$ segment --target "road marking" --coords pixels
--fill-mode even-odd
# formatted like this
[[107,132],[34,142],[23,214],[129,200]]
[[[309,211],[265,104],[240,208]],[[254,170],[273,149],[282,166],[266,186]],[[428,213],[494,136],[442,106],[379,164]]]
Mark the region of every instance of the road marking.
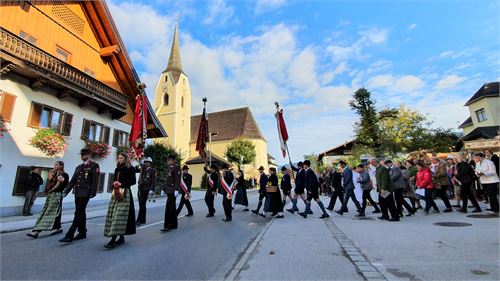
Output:
[[[161,221],[154,223],[145,225],[143,226],[138,227],[137,229],[143,229],[148,227],[157,225],[162,223],[165,221]],[[178,219],[185,217],[185,215],[178,217]]]

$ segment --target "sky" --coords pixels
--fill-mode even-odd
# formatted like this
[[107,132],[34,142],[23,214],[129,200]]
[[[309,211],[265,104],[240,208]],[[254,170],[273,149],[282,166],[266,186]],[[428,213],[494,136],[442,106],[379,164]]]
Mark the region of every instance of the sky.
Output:
[[142,81],[146,83],[148,96],[154,102],[154,88],[161,73],[167,66],[175,23],[178,19],[182,66],[189,79],[192,93],[192,115],[201,114],[203,97],[208,97],[208,112],[246,106],[250,107],[268,143],[268,150],[278,163],[286,163],[281,154],[274,116],[274,102],[278,101],[283,108],[290,138],[288,144],[293,162],[301,160],[305,154],[319,153],[354,138],[354,123],[358,119],[348,104],[357,88],[364,87],[371,91],[380,109],[405,105],[428,115],[436,127],[455,128],[470,115],[464,104],[485,82],[500,81],[500,2],[493,0],[376,1],[362,0],[240,0],[236,1],[222,0],[107,0],[109,8],[129,54]]

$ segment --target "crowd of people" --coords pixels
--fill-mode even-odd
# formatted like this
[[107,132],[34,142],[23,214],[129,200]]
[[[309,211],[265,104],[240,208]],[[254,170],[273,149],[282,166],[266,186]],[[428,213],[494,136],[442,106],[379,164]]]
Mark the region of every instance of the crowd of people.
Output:
[[[452,212],[455,206],[457,212],[467,213],[469,200],[474,212],[483,212],[478,202],[484,199],[491,207],[486,210],[498,214],[499,168],[499,157],[489,151],[475,153],[469,160],[460,155],[449,155],[446,161],[422,154],[416,159],[412,157],[403,162],[399,161],[373,159],[351,168],[345,161],[340,161],[337,167],[328,167],[322,175],[314,171],[309,160],[281,167],[281,181],[274,167],[269,168],[267,175],[263,166],[258,169],[260,173],[257,207],[250,212],[265,218],[271,215],[282,220],[286,205],[291,201],[291,207],[285,210],[292,214],[297,213],[304,218],[312,214],[311,205],[314,200],[321,210],[321,219],[330,218],[327,209],[341,215],[349,211],[347,206],[350,199],[356,207],[356,217],[365,217],[368,204],[374,209],[372,213],[380,213],[379,220],[398,221],[405,216],[413,216],[420,208],[427,216],[432,209],[435,214],[440,212],[434,199],[440,198],[445,204],[444,212]],[[103,234],[111,240],[104,246],[110,250],[126,242],[124,236],[135,234],[137,226],[146,223],[146,202],[151,199],[157,184],[157,172],[152,166],[152,158],[146,158],[141,166],[134,167],[127,153],[119,153]],[[50,231],[54,234],[62,233],[61,223],[62,201],[72,190],[75,196],[75,211],[73,221],[65,236],[58,241],[67,243],[86,238],[86,208],[90,199],[96,196],[99,174],[99,165],[90,159],[90,150],[81,149],[81,161],[70,180],[62,161],[56,161],[45,190],[47,197],[43,208],[29,236],[36,239],[41,231]],[[214,201],[217,194],[221,195],[225,222],[231,222],[233,209],[241,204],[244,212],[250,211],[245,178],[241,170],[235,172],[227,165],[218,166],[214,164],[205,167],[208,183],[204,198],[208,211],[206,217],[215,217]],[[168,232],[178,228],[178,217],[185,205],[188,212],[185,216],[195,215],[190,201],[192,180],[188,165],[180,168],[172,154],[167,159],[167,171],[161,191],[167,195],[162,232]],[[27,182],[36,190],[41,183],[41,178],[33,167]],[[131,187],[138,183],[138,199],[139,211],[136,217]],[[30,216],[32,203],[31,194],[27,194],[24,212]],[[322,192],[331,197],[326,208],[320,198]],[[300,212],[298,202],[300,197],[306,207]],[[371,197],[374,190],[378,195],[378,203]],[[456,201],[453,206],[449,200],[453,195]],[[334,211],[337,200],[341,208]],[[425,208],[420,203],[420,199],[425,199]],[[135,179],[138,172],[140,180]],[[180,203],[176,204],[180,194]]]

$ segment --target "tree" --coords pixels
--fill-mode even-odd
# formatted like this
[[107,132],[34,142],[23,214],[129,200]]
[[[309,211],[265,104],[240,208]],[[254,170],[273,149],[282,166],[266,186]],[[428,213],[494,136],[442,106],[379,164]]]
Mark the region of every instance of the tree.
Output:
[[256,155],[255,146],[250,140],[242,138],[237,138],[228,146],[225,153],[225,157],[232,163],[237,163],[239,166],[252,163],[254,162]]
[[446,129],[439,127],[440,128],[431,129],[430,132],[428,139],[427,137],[428,142],[427,147],[435,151],[444,152],[451,152],[455,150],[460,141],[462,134],[454,132],[450,129]]
[[156,184],[156,188],[155,192],[160,192],[162,187],[165,186],[167,173],[167,157],[170,155],[174,155],[176,158],[176,162],[179,163],[181,162],[181,157],[179,153],[173,148],[164,144],[160,143],[155,143],[145,147],[145,157],[151,157],[153,161],[153,166],[157,172]]

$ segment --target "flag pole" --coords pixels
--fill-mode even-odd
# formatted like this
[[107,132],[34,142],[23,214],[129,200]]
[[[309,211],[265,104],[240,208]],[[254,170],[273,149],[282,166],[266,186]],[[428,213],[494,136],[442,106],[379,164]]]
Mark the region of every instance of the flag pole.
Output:
[[[212,163],[211,150],[210,152],[211,138],[210,131],[206,130],[208,134],[209,139],[209,143],[207,147],[207,150],[209,154],[209,167],[210,167]],[[204,108],[205,116],[202,116],[202,118],[206,118],[207,124],[208,127],[208,115],[206,109],[206,104],[208,100],[205,96],[202,100],[204,105]],[[205,164],[206,162],[206,157],[205,159]]]

